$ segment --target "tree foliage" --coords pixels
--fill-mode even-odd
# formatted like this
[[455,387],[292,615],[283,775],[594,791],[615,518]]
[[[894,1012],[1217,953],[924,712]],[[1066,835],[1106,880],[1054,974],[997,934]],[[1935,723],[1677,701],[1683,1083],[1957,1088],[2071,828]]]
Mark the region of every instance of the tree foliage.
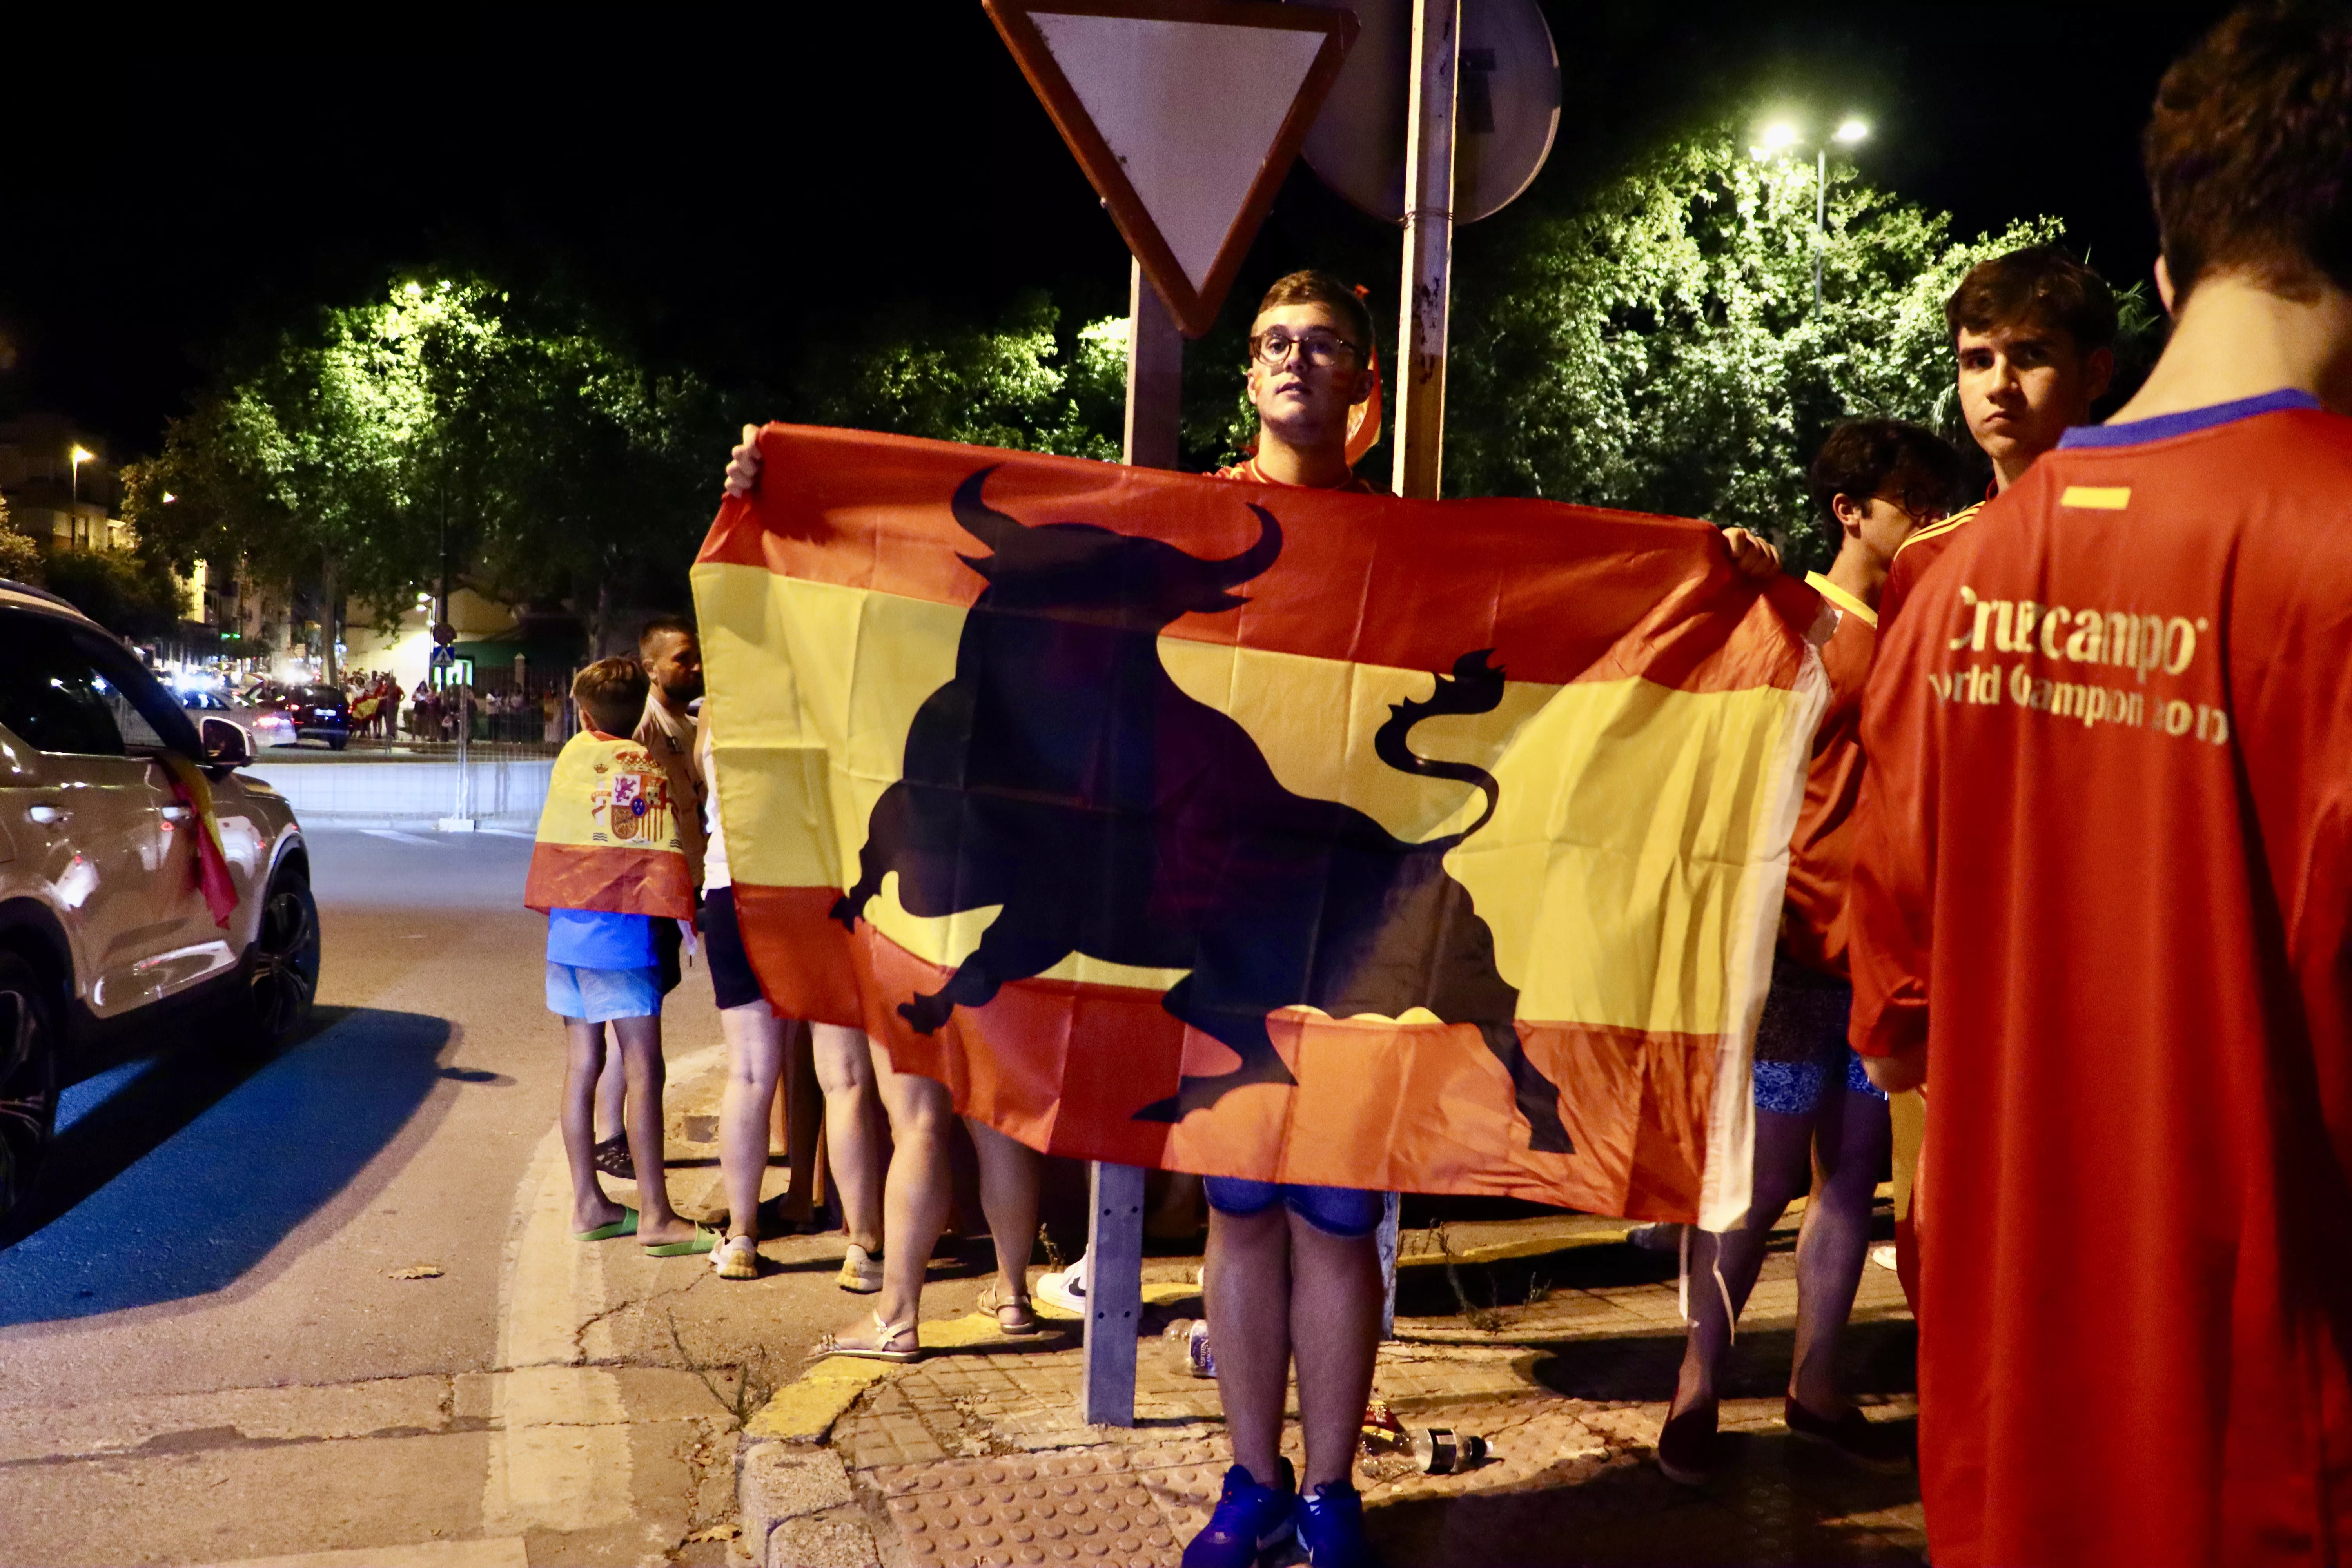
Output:
[[194,559],[243,563],[257,580],[316,586],[329,603],[354,595],[389,620],[417,589],[437,587],[443,575],[509,602],[550,596],[572,600],[595,624],[614,604],[674,601],[711,506],[708,476],[729,426],[715,396],[694,376],[657,374],[573,315],[520,301],[475,279],[398,284],[378,301],[322,311],[306,330],[278,334],[170,425],[162,456],[126,470],[126,517],[183,571]]
[[795,378],[795,402],[814,422],[974,444],[1115,460],[1120,456],[1125,390],[1126,319],[1115,316],[1063,331],[1057,307],[1041,291],[1017,299],[993,326],[946,325],[914,315],[901,315],[860,341],[810,358]]
[[2055,218],[2015,222],[2000,234],[1955,241],[1948,219],[1877,190],[1832,160],[1821,249],[1822,302],[1813,304],[1817,174],[1811,162],[1759,161],[1726,125],[1667,144],[1572,212],[1531,226],[1528,239],[1487,278],[1457,279],[1448,387],[1447,491],[1457,494],[1521,494],[1691,516],[1769,531],[1790,541],[1799,563],[1825,562],[1832,542],[1808,509],[1802,473],[1828,427],[1839,418],[1873,414],[1928,423],[1959,437],[1942,303],[1965,270],[1980,258],[2061,235]]

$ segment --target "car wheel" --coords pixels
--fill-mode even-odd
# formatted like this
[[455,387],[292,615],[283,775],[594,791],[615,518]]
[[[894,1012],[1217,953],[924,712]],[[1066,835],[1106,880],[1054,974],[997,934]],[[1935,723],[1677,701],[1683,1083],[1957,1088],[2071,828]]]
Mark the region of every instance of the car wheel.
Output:
[[346,748],[349,739],[348,734],[326,736],[328,745],[331,751],[340,752]]
[[308,1019],[314,999],[320,962],[320,934],[315,903],[306,874],[298,865],[282,868],[270,880],[257,933],[245,958],[246,1022],[254,1032],[252,1045],[273,1049],[289,1040]]
[[57,1108],[57,1014],[48,984],[33,966],[15,954],[0,953],[0,1217],[13,1211],[24,1199],[37,1176],[52,1136]]

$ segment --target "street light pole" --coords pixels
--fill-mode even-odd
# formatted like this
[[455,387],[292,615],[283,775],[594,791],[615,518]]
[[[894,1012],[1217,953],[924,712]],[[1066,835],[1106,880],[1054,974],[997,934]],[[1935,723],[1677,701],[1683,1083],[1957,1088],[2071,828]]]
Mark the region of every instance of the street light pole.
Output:
[[1813,311],[1818,316],[1822,306],[1823,251],[1825,237],[1826,193],[1826,142],[1817,148],[1817,202],[1816,228],[1813,249]]

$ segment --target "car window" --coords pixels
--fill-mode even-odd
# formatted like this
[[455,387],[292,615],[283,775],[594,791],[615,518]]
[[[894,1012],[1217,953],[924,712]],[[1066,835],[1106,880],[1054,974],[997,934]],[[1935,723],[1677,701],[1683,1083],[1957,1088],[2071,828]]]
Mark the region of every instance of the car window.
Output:
[[107,679],[103,672],[95,672],[92,678],[97,689],[105,700],[122,742],[132,748],[162,748],[167,743],[134,704],[130,695]]
[[12,617],[7,635],[15,646],[9,658],[0,661],[0,722],[35,749],[50,752],[119,756],[126,754],[125,736],[115,716],[118,709],[134,713],[58,628],[44,624],[47,616]]
[[343,700],[343,694],[340,689],[327,686],[314,686],[303,689],[303,699],[314,704],[331,705]]

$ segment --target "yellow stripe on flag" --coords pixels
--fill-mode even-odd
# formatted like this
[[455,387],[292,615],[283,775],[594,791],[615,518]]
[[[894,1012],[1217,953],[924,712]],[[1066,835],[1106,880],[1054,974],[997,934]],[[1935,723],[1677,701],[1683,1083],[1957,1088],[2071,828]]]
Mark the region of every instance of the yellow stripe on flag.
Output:
[[[1710,1037],[1729,1027],[1731,951],[1748,920],[1759,869],[1786,851],[1767,840],[1789,803],[1770,798],[1775,766],[1810,696],[1774,688],[1696,693],[1630,678],[1561,685],[1511,681],[1493,712],[1433,718],[1414,739],[1419,751],[1490,769],[1501,787],[1496,818],[1444,860],[1496,935],[1496,966],[1519,993],[1518,1017]],[[708,707],[731,873],[739,883],[832,889],[852,883],[875,804],[902,774],[904,741],[924,700],[952,679],[965,611],[954,605],[780,574],[760,567],[706,562],[693,569],[711,694]],[[1420,842],[1469,826],[1484,805],[1476,789],[1381,765],[1371,745],[1392,704],[1430,695],[1429,672],[1161,637],[1160,662],[1179,689],[1243,725],[1286,790],[1356,807],[1404,842]],[[924,920],[900,907],[893,879],[865,912],[874,928],[916,957],[950,970],[969,957],[1001,910],[991,905]],[[1039,976],[1165,990],[1185,972],[1127,967],[1075,954]]]

